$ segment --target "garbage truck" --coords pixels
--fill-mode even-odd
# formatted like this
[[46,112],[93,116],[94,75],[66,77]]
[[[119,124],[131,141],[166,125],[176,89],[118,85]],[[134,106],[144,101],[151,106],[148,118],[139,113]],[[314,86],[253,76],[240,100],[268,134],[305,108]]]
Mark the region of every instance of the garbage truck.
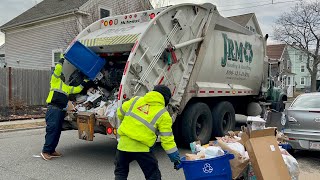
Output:
[[[66,50],[65,56],[67,61],[62,68],[68,84],[78,79],[88,78],[93,81],[97,91],[83,99],[86,103],[89,99],[99,99],[93,111],[86,107],[82,107],[75,111],[70,111],[64,123],[64,129],[78,129],[80,138],[88,138],[88,127],[82,125],[90,125],[91,141],[93,133],[100,133],[112,138],[117,138],[117,129],[120,124],[115,111],[123,102],[135,96],[142,96],[153,89],[154,85],[167,85],[172,93],[172,98],[167,108],[174,122],[173,130],[177,141],[185,144],[198,140],[205,144],[213,137],[221,136],[236,126],[235,114],[254,116],[262,114],[267,106],[281,111],[287,98],[286,94],[280,89],[274,86],[273,80],[270,76],[270,68],[266,54],[266,37],[256,33],[220,15],[215,5],[209,3],[201,4],[191,4],[185,3],[151,10],[104,18],[97,21],[85,28],[73,41]],[[103,81],[111,81],[115,86],[102,87]],[[76,45],[89,51],[85,53],[82,49],[74,51]],[[103,102],[99,97],[105,94],[112,99],[106,98]],[[110,66],[118,72],[110,76]],[[95,58],[87,58],[90,53],[95,54]],[[103,113],[98,113],[103,105],[105,109]],[[81,75],[76,75],[78,71]],[[93,95],[98,92],[98,96]]]

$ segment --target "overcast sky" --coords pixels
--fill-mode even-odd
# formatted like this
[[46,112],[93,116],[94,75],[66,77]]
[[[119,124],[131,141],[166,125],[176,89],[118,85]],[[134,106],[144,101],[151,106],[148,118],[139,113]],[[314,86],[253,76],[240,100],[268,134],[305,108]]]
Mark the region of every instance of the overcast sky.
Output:
[[[194,2],[199,3],[206,2],[210,2],[217,5],[219,12],[224,16],[232,16],[241,14],[252,13],[250,12],[256,13],[259,22],[262,30],[264,34],[268,33],[271,36],[273,27],[275,19],[284,12],[290,10],[290,7],[293,7],[297,0],[273,0],[273,2],[277,4],[270,4],[272,0],[161,0],[163,1],[167,1],[171,4],[175,4],[185,2]],[[0,25],[2,25],[20,14],[33,6],[37,3],[41,2],[43,0],[0,0]],[[0,32],[0,45],[4,43],[4,34]],[[278,3],[282,1],[284,3]]]

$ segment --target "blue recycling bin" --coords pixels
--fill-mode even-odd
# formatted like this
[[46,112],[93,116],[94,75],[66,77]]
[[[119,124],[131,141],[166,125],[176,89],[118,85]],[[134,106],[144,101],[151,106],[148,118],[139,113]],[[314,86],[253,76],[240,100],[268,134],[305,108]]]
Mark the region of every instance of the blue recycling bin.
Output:
[[65,58],[73,65],[79,70],[87,76],[90,80],[94,80],[97,75],[101,70],[104,66],[106,62],[105,60],[97,55],[78,41],[76,41],[67,51],[65,55]]
[[187,161],[184,156],[181,160],[181,166],[179,167],[183,168],[186,180],[230,180],[232,179],[232,175],[231,168],[229,160],[234,159],[234,155],[227,152],[226,153],[226,154],[222,156],[214,158],[208,159],[199,160],[191,161]]

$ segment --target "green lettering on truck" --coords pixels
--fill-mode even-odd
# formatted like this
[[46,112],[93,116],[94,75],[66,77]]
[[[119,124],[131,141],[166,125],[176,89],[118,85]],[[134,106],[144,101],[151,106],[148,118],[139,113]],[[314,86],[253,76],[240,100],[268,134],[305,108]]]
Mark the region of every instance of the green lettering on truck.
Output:
[[224,67],[226,66],[228,52],[227,47],[228,49],[228,42],[227,44],[228,39],[227,35],[223,33],[222,35],[224,40],[224,57],[221,58],[221,66]]
[[243,43],[241,42],[239,43],[238,41],[228,38],[227,34],[223,33],[222,32],[222,36],[224,41],[224,55],[221,59],[221,66],[224,67],[226,66],[227,62],[227,60],[236,61],[243,63],[243,56],[245,60],[245,61],[251,63],[253,59],[253,51],[252,46],[249,42],[245,42],[243,46]]

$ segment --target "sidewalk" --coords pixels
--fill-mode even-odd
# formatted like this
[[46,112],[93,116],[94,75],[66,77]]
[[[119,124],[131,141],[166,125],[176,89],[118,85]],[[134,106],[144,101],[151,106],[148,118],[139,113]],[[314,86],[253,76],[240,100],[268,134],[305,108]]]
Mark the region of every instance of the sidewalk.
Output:
[[22,120],[12,121],[0,122],[0,133],[3,132],[9,132],[23,130],[35,129],[44,128],[45,126],[45,119],[41,118],[43,119],[38,119]]

